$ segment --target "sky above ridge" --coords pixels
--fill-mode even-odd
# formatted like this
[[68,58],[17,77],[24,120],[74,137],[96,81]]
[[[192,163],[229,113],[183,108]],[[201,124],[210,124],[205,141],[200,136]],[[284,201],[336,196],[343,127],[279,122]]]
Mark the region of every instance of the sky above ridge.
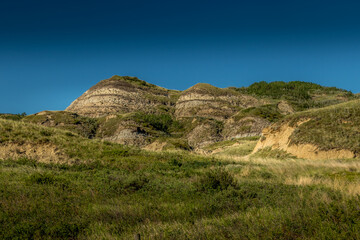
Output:
[[220,87],[234,86],[238,87],[247,86],[258,81],[308,81],[327,86],[334,86],[346,89],[356,93],[360,92],[360,1],[280,0],[258,0],[246,1],[236,0],[164,1],[160,0],[102,1],[35,0],[29,1],[0,1],[0,113],[26,113],[30,114],[44,110],[63,110],[75,99],[97,82],[115,75],[136,76],[151,83],[171,89],[184,90],[199,82],[205,82]]

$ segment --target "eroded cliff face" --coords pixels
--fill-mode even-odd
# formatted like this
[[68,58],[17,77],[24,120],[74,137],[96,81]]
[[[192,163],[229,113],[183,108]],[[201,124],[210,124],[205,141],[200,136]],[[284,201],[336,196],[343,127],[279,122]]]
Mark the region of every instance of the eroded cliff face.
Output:
[[137,111],[154,112],[157,106],[168,106],[173,105],[170,96],[170,91],[165,89],[145,82],[134,77],[125,77],[113,76],[112,78],[101,81],[92,87],[72,103],[66,110],[72,112],[85,116],[92,117],[99,117],[117,113],[125,113]]
[[186,139],[188,140],[188,144],[194,149],[196,150],[208,145],[222,140],[223,138],[221,134],[223,126],[222,122],[212,119],[206,119],[194,118],[192,121],[192,129],[186,135]]
[[299,158],[311,159],[313,160],[336,159],[347,159],[356,157],[356,154],[350,150],[346,149],[338,149],[322,150],[317,146],[313,144],[305,143],[299,144],[295,144],[291,142],[291,135],[296,131],[298,127],[310,120],[311,119],[305,119],[294,124],[287,122],[280,124],[276,124],[267,128],[263,129],[263,135],[252,152],[254,153],[262,149],[268,148],[282,150],[287,152]]
[[[113,76],[112,78],[101,81],[92,87],[70,105],[66,110],[84,116],[99,119],[96,137],[106,140],[123,144],[143,147],[152,143],[160,136],[173,138],[179,135],[194,150],[219,141],[252,136],[259,136],[264,128],[270,125],[270,121],[258,116],[248,115],[237,116],[239,111],[268,104],[266,100],[241,93],[234,88],[218,88],[208,84],[200,83],[184,91],[168,90],[148,83],[133,77],[127,77]],[[147,123],[122,116],[139,112],[143,115],[166,114],[174,122],[183,127],[172,132],[162,132],[158,129],[154,129],[150,125],[160,125],[164,124],[163,120],[154,118],[147,120],[160,122]],[[289,111],[286,104],[281,104],[285,111]],[[169,126],[170,130],[174,127]]]
[[263,129],[267,127],[272,123],[267,120],[259,117],[250,116],[239,119],[235,118],[237,117],[232,117],[229,119],[225,121],[224,126],[222,133],[224,140],[229,140],[239,138],[256,136],[260,136],[262,132]]
[[229,118],[240,109],[255,106],[261,104],[256,98],[238,93],[230,89],[223,89],[215,87],[209,84],[200,83],[184,91],[180,96],[176,103],[175,110],[175,115],[178,119],[186,117],[201,117],[212,118],[221,121]]
[[[127,145],[137,146],[138,147],[142,147],[146,145],[151,143],[150,135],[143,129],[140,127],[136,126],[136,123],[132,121],[125,121],[115,127],[117,128],[116,129],[112,134],[108,135],[103,135],[101,138],[107,141],[109,141]],[[102,136],[101,128],[100,126],[98,136]]]

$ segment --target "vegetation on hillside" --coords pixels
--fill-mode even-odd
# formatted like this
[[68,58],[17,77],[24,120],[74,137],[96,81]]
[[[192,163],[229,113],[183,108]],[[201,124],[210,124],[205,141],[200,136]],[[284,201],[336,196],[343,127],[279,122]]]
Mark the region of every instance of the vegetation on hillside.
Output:
[[173,119],[171,115],[167,114],[151,114],[141,113],[139,112],[134,114],[132,118],[137,122],[141,124],[146,127],[151,127],[155,129],[163,132],[168,133],[170,129],[173,124],[178,124]]
[[188,89],[183,92],[185,94],[189,92],[196,92],[202,94],[206,94],[211,95],[216,97],[221,96],[232,95],[236,95],[239,93],[233,89],[229,88],[219,88],[214,86],[210,84],[204,83],[199,83],[195,85]]
[[139,79],[136,77],[126,76],[122,76],[114,75],[108,80],[121,80],[140,86],[153,88],[157,88],[159,87],[155,85]]
[[97,120],[93,118],[86,117],[78,115],[79,114],[63,111],[44,111],[43,113],[30,115],[23,118],[24,122],[39,124],[46,126],[54,127],[62,129],[71,131],[80,135],[87,138],[92,138],[96,135],[96,131],[98,126]]
[[84,138],[68,131],[40,126],[19,121],[0,120],[1,144],[13,143],[22,144],[26,142],[36,144],[53,143],[75,161],[70,164],[41,163],[34,159],[21,158],[0,160],[0,239],[133,239],[135,234],[139,233],[143,239],[322,239],[357,239],[360,235],[360,199],[359,195],[360,167],[356,161],[342,161],[314,162],[296,159],[278,159],[246,158],[236,158],[223,156],[219,158],[194,155],[185,152],[161,153],[147,152],[117,144]]
[[308,82],[296,81],[286,82],[280,81],[272,82],[268,83],[264,81],[254,83],[248,87],[236,88],[236,90],[243,93],[250,94],[260,97],[268,97],[274,99],[282,99],[286,100],[298,111],[318,107],[322,107],[342,102],[342,98],[349,99],[355,98],[355,95],[349,91],[333,87],[326,87],[316,84]]
[[26,115],[26,114],[24,111],[23,113],[19,114],[21,113],[17,114],[0,114],[0,119],[4,119],[13,120],[17,121],[23,119]]
[[269,105],[264,105],[256,107],[252,107],[245,109],[241,110],[234,116],[235,120],[239,121],[238,120],[248,116],[255,117],[259,117],[267,120],[271,122],[275,122],[282,118],[283,116],[280,112],[276,104],[267,104]]
[[[341,149],[347,149],[353,151],[357,156],[360,152],[360,140],[359,136],[360,132],[360,99],[320,109],[311,110],[295,114],[284,119],[284,121],[288,121],[293,124],[302,120],[309,120],[298,127],[291,137],[291,143],[295,144],[302,143],[309,143],[318,146],[320,150]],[[279,125],[283,123],[280,121]]]

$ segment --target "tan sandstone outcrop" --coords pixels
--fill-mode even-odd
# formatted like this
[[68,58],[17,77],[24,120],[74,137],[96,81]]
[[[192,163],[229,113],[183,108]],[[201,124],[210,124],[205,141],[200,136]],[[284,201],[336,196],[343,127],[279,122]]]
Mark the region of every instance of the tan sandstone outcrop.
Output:
[[271,126],[263,130],[263,136],[258,142],[256,146],[253,151],[253,153],[265,148],[269,147],[273,149],[278,149],[283,150],[297,157],[315,160],[321,159],[325,159],[354,158],[355,154],[351,151],[346,149],[334,149],[326,151],[320,150],[317,146],[310,144],[291,144],[290,137],[296,129],[299,126],[309,120],[304,120],[306,121],[301,121],[292,126],[288,123],[283,123],[280,127],[276,127]]

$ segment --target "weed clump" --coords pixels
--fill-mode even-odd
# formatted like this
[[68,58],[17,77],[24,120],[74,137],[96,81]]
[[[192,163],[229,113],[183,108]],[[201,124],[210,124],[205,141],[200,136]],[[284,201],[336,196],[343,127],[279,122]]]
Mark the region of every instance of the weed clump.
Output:
[[211,170],[205,173],[205,175],[201,177],[198,183],[197,184],[197,189],[203,191],[209,191],[213,190],[220,191],[225,190],[231,187],[235,188],[237,185],[237,183],[233,175],[228,172],[228,171],[221,169],[217,169],[215,170]]
[[55,182],[55,178],[52,174],[46,173],[34,173],[29,176],[28,181],[29,183],[44,184],[53,184]]

